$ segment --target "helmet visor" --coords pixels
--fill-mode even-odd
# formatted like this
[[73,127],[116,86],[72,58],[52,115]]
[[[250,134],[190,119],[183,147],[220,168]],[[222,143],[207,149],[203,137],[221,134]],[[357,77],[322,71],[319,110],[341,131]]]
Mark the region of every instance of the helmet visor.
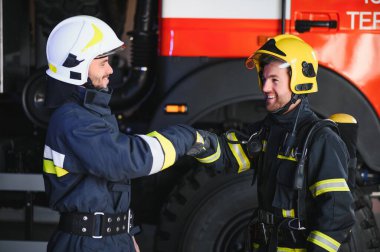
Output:
[[245,64],[246,68],[250,70],[255,68],[256,67],[258,71],[262,70],[263,66],[268,64],[273,61],[277,61],[282,62],[282,64],[278,66],[281,68],[286,68],[290,67],[290,64],[283,59],[275,56],[275,55],[263,53],[257,53],[257,52],[253,54],[246,59]]
[[95,57],[95,59],[103,58],[104,57],[115,54],[116,52],[124,50],[126,47],[125,43],[124,45],[123,43],[122,45],[114,49],[107,52],[101,54]]

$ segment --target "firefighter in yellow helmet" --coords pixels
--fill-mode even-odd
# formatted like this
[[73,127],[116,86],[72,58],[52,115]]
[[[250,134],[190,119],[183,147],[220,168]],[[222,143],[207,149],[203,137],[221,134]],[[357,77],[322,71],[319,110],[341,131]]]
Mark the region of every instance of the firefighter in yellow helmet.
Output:
[[209,133],[207,138],[210,142],[210,149],[195,156],[199,162],[216,167],[231,167],[237,172],[243,172],[253,168],[257,186],[259,206],[254,212],[249,227],[250,238],[247,242],[247,251],[338,251],[342,243],[348,240],[351,228],[355,222],[352,207],[353,199],[347,181],[347,169],[349,157],[345,144],[336,132],[331,127],[324,127],[316,131],[306,154],[307,160],[300,158],[310,128],[321,120],[310,108],[307,95],[318,91],[317,78],[318,62],[313,48],[298,37],[291,35],[279,35],[269,40],[246,60],[246,67],[250,69],[256,68],[259,78],[259,86],[264,94],[265,104],[268,114],[264,119],[250,126],[243,132],[232,130],[220,136]]
[[[305,94],[313,93],[318,91],[316,76],[318,68],[318,62],[314,50],[306,43],[298,37],[291,35],[280,35],[268,41],[259,49],[246,60],[246,67],[249,69],[256,67],[259,78],[258,83],[266,96],[271,87],[265,87],[266,81],[264,74],[265,70],[265,66],[272,62],[278,62],[274,64],[280,69],[277,71],[282,72],[287,71],[289,80],[289,84],[283,86],[291,92],[287,95],[291,95],[291,99],[288,99],[288,103],[277,111],[268,110],[273,113],[285,113],[290,111],[289,107],[297,102],[304,97]],[[266,97],[267,104],[271,102],[274,99]]]
[[128,135],[119,131],[118,124],[108,105],[113,91],[108,87],[109,77],[113,72],[107,56],[125,47],[110,27],[100,19],[89,16],[76,16],[64,20],[56,26],[50,34],[47,43],[46,50],[49,67],[47,71],[48,87],[47,99],[50,106],[55,109],[50,119],[46,137],[43,159],[43,166],[45,186],[51,208],[61,213],[58,227],[49,241],[47,250],[56,252],[95,251],[132,252],[139,251],[134,236],[138,230],[131,224],[133,219],[130,209],[131,193],[131,179],[156,173],[171,166],[178,158],[194,148],[201,148],[203,144],[202,136],[192,128],[182,125],[174,126],[145,135]]

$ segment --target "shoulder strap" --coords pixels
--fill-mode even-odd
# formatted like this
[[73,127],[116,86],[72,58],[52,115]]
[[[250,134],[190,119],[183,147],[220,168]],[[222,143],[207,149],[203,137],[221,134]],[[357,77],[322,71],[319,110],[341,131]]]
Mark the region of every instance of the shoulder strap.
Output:
[[301,221],[306,219],[306,200],[307,182],[306,184],[307,178],[306,161],[308,153],[308,150],[316,133],[321,129],[325,127],[330,127],[339,134],[338,128],[336,123],[331,120],[327,119],[317,120],[311,123],[311,126],[308,127],[304,134],[304,140],[295,176],[294,183],[294,189],[298,191],[297,205],[297,209],[298,217]]
[[306,160],[309,148],[316,133],[317,132],[321,129],[325,127],[329,127],[331,128],[339,134],[339,132],[336,123],[331,120],[327,119],[322,119],[324,120],[319,120],[314,123],[312,125],[307,133],[302,149],[301,155],[298,164],[296,173],[296,177],[294,183],[294,189],[298,189],[297,190],[301,189],[304,185],[304,178],[305,180],[304,173]]

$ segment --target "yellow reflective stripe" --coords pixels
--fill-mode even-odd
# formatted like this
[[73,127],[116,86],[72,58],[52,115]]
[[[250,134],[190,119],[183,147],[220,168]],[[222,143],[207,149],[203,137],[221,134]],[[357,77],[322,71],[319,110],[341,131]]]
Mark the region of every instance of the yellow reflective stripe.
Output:
[[267,148],[267,141],[266,140],[262,140],[262,151],[265,152]]
[[[239,166],[238,171],[238,173],[248,170],[250,167],[250,161],[244,152],[242,148],[241,144],[236,144],[228,143],[228,145],[230,148]],[[229,134],[228,133],[227,137],[229,140],[238,141],[235,132],[233,132]]]
[[295,157],[287,156],[289,157],[278,154],[277,157],[278,159],[282,159],[286,160],[295,161],[296,162],[297,161]]
[[254,242],[253,244],[253,248],[256,249],[260,248],[260,244]]
[[295,161],[297,161],[295,157],[295,151],[296,150],[292,149],[290,155],[288,156],[286,156],[279,154],[277,156],[278,159],[283,159],[293,161],[297,162]]
[[293,218],[295,217],[295,213],[294,209],[286,210],[287,209],[282,209],[282,213],[283,217],[287,218],[291,217]]
[[281,247],[277,247],[277,252],[305,252],[307,251],[306,248],[293,248]]
[[334,252],[338,251],[341,244],[334,239],[327,235],[321,232],[317,231],[312,231],[309,235],[307,239],[309,241],[321,247],[330,252]]
[[93,28],[94,34],[92,38],[82,50],[82,53],[90,47],[100,42],[103,38],[103,34],[99,28],[94,24],[91,24],[92,28]]
[[61,177],[69,173],[68,172],[68,171],[60,167],[54,165],[53,161],[51,160],[44,159],[43,162],[43,170],[44,172],[50,174],[54,174],[58,176],[56,177]]
[[320,181],[316,183],[309,187],[309,189],[314,197],[318,197],[317,196],[327,192],[344,191],[350,191],[350,190],[345,180],[346,179],[341,178],[339,179],[329,179]]
[[56,66],[52,65],[54,64],[49,63],[48,65],[50,70],[55,73],[57,73],[57,69]]
[[[163,170],[171,166],[175,163],[176,157],[176,151],[171,141],[156,131],[154,131],[146,135],[153,137],[154,137],[159,141],[162,148],[165,154],[164,157],[164,163],[162,169]],[[154,155],[154,153],[151,154]]]
[[214,162],[220,158],[221,152],[219,143],[218,141],[217,149],[215,153],[209,156],[202,158],[196,158],[199,162],[204,163],[210,163]]

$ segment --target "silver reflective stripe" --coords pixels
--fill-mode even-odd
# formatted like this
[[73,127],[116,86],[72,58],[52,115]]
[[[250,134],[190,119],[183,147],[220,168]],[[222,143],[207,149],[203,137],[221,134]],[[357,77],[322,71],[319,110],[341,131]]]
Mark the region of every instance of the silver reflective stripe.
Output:
[[309,187],[309,189],[314,197],[318,197],[317,196],[327,192],[346,191],[350,191],[345,179],[341,178],[339,179],[329,179],[320,181]]
[[150,172],[149,175],[156,173],[162,170],[164,162],[164,153],[160,143],[159,142],[156,138],[147,136],[145,135],[137,135],[140,137],[147,143],[151,151],[153,161],[152,162],[152,167]]
[[52,160],[53,159],[52,154],[52,150],[49,146],[45,145],[44,150],[44,158]]
[[323,233],[318,231],[312,231],[309,235],[307,239],[309,241],[317,245],[330,252],[334,252],[338,251],[339,247],[340,247],[340,243]]
[[45,145],[44,152],[44,158],[47,159],[53,160],[55,166],[57,166],[63,168],[64,161],[65,157],[65,155],[51,149],[49,146]]
[[43,167],[43,171],[48,174],[53,174],[57,176],[57,177],[61,177],[64,176],[69,173],[69,171],[63,168],[64,161],[65,159],[65,155],[51,149],[49,146],[45,145],[44,152]]

